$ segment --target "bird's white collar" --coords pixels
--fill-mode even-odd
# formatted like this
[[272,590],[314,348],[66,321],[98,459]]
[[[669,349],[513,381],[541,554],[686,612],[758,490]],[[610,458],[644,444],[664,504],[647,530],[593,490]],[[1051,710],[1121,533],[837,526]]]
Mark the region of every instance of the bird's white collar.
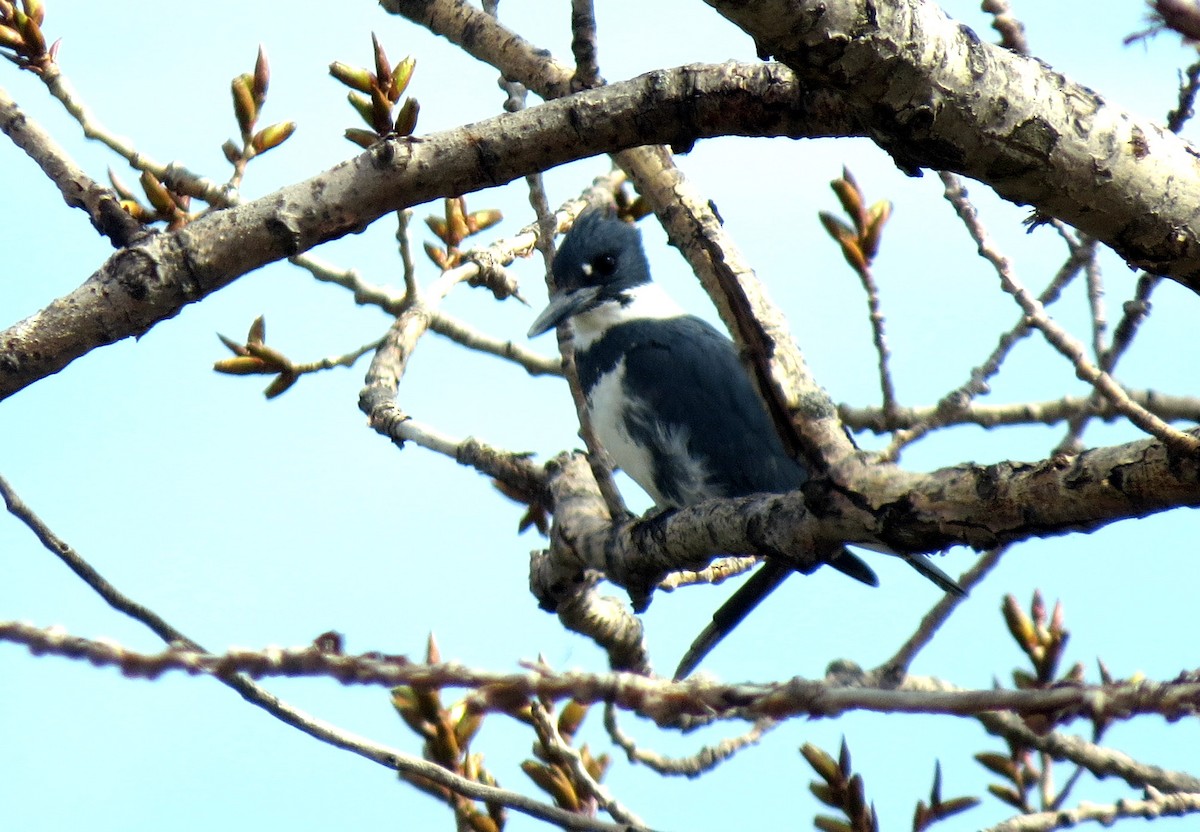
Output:
[[611,328],[617,325],[639,319],[667,319],[683,316],[687,314],[662,288],[652,283],[646,283],[622,292],[619,297],[602,303],[593,309],[572,318],[573,339],[575,348],[580,350],[585,349],[601,337]]

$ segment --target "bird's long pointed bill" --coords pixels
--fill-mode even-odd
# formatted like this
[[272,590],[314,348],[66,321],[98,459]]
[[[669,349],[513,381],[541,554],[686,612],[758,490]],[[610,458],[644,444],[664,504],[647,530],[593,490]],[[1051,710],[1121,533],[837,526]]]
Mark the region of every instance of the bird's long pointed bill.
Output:
[[788,565],[767,561],[713,614],[712,621],[693,642],[681,660],[674,677],[677,681],[686,678],[715,647],[763,600],[783,582],[793,571]]
[[588,287],[567,292],[559,292],[552,296],[548,305],[537,317],[527,333],[527,337],[533,338],[555,327],[564,322],[572,316],[582,311],[594,302],[599,290],[593,287]]

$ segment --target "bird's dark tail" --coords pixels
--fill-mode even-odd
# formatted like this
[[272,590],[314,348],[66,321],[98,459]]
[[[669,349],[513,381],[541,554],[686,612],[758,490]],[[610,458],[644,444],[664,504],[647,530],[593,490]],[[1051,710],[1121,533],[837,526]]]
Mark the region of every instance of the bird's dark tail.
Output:
[[918,572],[943,590],[960,597],[964,597],[968,594],[955,580],[937,566],[924,555],[916,554],[914,555],[904,555],[903,558]]
[[[790,566],[777,560],[767,560],[713,615],[712,620],[693,642],[680,662],[674,676],[677,681],[687,677],[712,650],[760,603],[794,571]],[[846,549],[842,547],[827,560],[828,564],[844,574],[870,586],[878,586],[878,578],[866,563]],[[964,597],[967,593],[948,575],[922,555],[904,555],[906,562],[944,591]]]
[[872,587],[878,587],[879,583],[877,576],[867,564],[842,546],[838,551],[833,554],[827,561],[829,565],[846,575]]
[[[769,559],[714,613],[711,622],[692,643],[675,672],[675,679],[683,679],[693,671],[709,652],[713,649],[760,603],[794,571],[787,563]],[[849,576],[871,586],[878,586],[878,579],[867,564],[843,547],[826,561],[831,566]]]
[[676,680],[683,679],[693,671],[710,651],[732,631],[751,611],[786,579],[793,570],[787,565],[774,560],[768,560],[712,615],[712,620],[693,642],[681,660],[674,676]]

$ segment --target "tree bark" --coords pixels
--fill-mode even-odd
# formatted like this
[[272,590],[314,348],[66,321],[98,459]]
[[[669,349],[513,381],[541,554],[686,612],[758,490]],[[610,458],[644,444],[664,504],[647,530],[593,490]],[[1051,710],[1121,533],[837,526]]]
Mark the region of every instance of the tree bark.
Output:
[[772,56],[793,69],[807,86],[838,92],[864,131],[904,169],[916,175],[923,168],[953,171],[985,183],[1006,199],[1033,207],[1038,215],[1055,216],[1106,243],[1135,267],[1173,278],[1194,291],[1200,291],[1200,166],[1197,149],[1163,127],[1125,112],[1041,62],[982,41],[971,29],[948,18],[936,4],[916,0],[704,0],[754,38],[760,57]]

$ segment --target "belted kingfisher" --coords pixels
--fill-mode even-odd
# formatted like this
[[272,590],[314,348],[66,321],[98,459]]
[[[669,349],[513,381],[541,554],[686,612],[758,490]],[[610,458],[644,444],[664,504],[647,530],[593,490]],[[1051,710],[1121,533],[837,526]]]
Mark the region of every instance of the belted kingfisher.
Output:
[[[581,214],[565,237],[552,263],[555,285],[549,304],[529,328],[531,338],[570,320],[577,371],[595,434],[613,459],[663,509],[689,506],[708,499],[793,491],[808,481],[808,469],[788,454],[730,339],[702,319],[688,314],[652,281],[638,229],[605,211],[593,208]],[[718,610],[683,658],[674,678],[682,678],[794,570],[788,564],[770,558]],[[843,547],[827,557],[826,563],[869,586],[879,585],[873,570]],[[904,558],[947,592],[964,593],[952,579],[919,555]]]

